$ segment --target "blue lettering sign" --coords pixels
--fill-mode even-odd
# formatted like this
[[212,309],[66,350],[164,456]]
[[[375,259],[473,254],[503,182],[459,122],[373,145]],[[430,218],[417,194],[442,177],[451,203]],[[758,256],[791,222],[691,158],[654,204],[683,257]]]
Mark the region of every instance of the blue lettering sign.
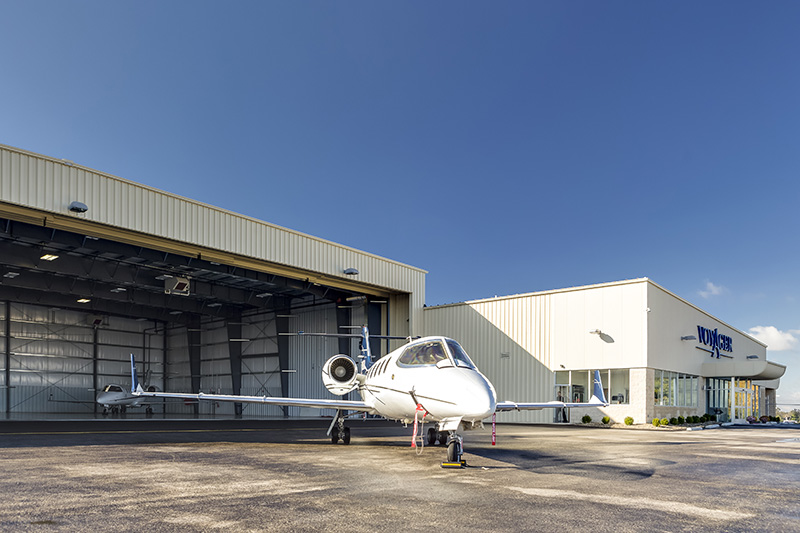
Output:
[[728,352],[732,352],[732,338],[718,333],[718,329],[711,330],[698,325],[698,341],[711,349],[709,350],[704,350],[710,352],[713,357],[720,358],[720,350]]

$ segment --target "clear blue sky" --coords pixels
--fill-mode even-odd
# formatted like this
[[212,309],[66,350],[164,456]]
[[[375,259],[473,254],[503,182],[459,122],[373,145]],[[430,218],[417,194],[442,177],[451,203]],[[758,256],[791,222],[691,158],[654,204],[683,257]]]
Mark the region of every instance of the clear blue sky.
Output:
[[0,2],[0,143],[54,156],[429,270],[426,298],[428,305],[646,276],[743,331],[756,333],[770,344],[769,358],[790,366],[779,392],[781,402],[800,403],[800,256],[797,245],[800,178],[800,3],[587,1],[424,2],[324,1],[288,2],[35,1]]

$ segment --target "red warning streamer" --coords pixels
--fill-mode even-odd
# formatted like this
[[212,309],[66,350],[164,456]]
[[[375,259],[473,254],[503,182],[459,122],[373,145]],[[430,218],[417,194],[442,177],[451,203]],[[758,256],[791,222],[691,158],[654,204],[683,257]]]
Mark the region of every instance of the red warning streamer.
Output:
[[[417,404],[415,412],[415,417],[413,427],[412,445],[411,443],[412,448],[416,448],[416,439],[418,427],[418,420],[417,413],[425,411],[421,404]],[[423,412],[422,419],[427,415],[427,412]]]

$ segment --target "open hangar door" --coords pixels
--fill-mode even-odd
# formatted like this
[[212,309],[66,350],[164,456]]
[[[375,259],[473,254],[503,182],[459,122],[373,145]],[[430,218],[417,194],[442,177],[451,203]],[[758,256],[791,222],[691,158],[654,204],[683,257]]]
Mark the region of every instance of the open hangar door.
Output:
[[[372,332],[388,333],[389,309],[386,296],[367,295],[355,288],[342,289],[284,276],[158,249],[2,218],[0,222],[0,392],[0,411],[15,419],[42,413],[96,413],[103,410],[93,402],[97,391],[108,384],[130,385],[129,353],[136,355],[141,380],[161,390],[305,397],[327,397],[319,372],[326,359],[336,353],[357,354],[357,339],[303,338],[279,335],[301,331],[346,332],[345,327],[367,324]],[[278,407],[231,404],[186,404],[180,402],[156,404],[156,413],[268,416],[315,416],[319,414]],[[387,353],[386,341],[373,343],[373,353]]]

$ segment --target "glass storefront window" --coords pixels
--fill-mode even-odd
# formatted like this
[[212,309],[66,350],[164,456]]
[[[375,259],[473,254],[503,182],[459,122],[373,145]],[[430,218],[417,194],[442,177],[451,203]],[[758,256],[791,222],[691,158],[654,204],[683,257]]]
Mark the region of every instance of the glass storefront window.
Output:
[[698,377],[669,371],[654,370],[654,405],[686,407],[696,407],[698,404],[698,394],[697,390],[698,382]]
[[588,401],[591,388],[589,385],[589,372],[585,371],[572,371],[572,390],[570,400],[573,402],[580,403]]
[[662,397],[662,370],[654,370],[654,405],[661,405]]
[[[578,402],[587,402],[591,397],[593,389],[594,370],[576,370],[572,371],[555,371],[555,383],[556,397],[557,401]],[[602,387],[607,400],[611,404],[630,404],[630,369],[605,370],[599,370],[600,374]],[[564,398],[568,385],[571,385],[571,394]]]
[[609,384],[610,384],[609,391],[610,394],[607,394],[607,400],[614,404],[628,404],[630,401],[629,395],[630,391],[630,371],[627,369],[613,369],[609,371],[610,375]]

